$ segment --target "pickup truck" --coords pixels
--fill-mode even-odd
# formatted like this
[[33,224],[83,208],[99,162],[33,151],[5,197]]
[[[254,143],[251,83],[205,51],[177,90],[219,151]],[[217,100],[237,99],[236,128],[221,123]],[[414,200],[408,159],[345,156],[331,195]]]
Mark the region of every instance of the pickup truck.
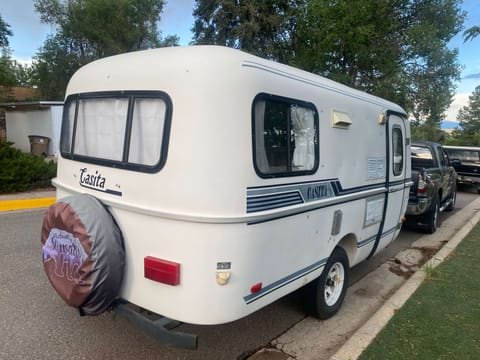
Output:
[[414,184],[410,187],[409,200],[406,212],[407,224],[412,224],[416,227],[428,233],[434,233],[437,228],[438,213],[443,210],[450,211],[454,209],[456,198],[456,185],[457,175],[453,167],[451,166],[449,158],[442,145],[434,142],[422,141],[413,141],[411,145],[411,153],[412,179]]
[[478,194],[480,194],[480,147],[452,146],[444,146],[444,148],[450,158],[452,166],[454,167],[458,175],[457,179],[457,183],[475,186]]

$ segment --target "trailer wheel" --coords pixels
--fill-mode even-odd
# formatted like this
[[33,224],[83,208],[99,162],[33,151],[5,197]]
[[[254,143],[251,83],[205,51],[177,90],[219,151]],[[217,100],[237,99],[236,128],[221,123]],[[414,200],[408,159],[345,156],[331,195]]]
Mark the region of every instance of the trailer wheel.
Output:
[[439,198],[437,195],[434,200],[434,203],[432,208],[425,216],[425,231],[430,234],[433,234],[437,229],[437,225],[439,210],[440,205],[439,202]]
[[104,205],[97,199],[90,195],[84,194],[67,197],[59,200],[48,208],[45,213],[41,232],[42,258],[45,272],[51,284],[59,295],[68,305],[78,308],[81,315],[97,315],[103,312],[110,306],[117,296],[123,279],[123,272],[125,260],[125,254],[122,234],[113,217]]
[[348,257],[344,249],[340,247],[336,247],[327,262],[321,276],[308,285],[306,289],[306,302],[307,312],[313,316],[320,319],[328,319],[337,313],[341,306],[345,296],[349,280],[349,274],[350,270]]

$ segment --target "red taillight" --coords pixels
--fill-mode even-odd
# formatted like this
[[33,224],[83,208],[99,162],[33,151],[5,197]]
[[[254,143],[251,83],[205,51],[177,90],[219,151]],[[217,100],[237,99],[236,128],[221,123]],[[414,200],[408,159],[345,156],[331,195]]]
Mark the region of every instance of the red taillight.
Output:
[[149,279],[166,284],[174,286],[180,284],[180,264],[175,262],[157,258],[150,256],[144,257],[144,276]]
[[427,192],[427,183],[425,177],[421,174],[419,174],[418,184],[417,189],[417,194],[423,195],[424,194]]

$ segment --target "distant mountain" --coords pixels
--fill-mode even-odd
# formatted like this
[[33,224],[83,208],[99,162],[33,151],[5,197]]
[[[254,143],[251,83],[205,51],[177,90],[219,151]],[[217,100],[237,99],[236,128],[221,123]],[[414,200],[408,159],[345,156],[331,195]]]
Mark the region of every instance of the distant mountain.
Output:
[[444,130],[459,128],[460,127],[458,122],[452,121],[446,121],[446,120],[441,122],[441,129]]

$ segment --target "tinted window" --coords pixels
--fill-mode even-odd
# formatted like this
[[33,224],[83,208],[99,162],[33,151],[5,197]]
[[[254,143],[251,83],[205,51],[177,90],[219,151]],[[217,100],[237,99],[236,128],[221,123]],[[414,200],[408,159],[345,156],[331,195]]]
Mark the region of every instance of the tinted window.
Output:
[[429,148],[425,147],[418,146],[412,145],[411,148],[411,155],[412,167],[413,169],[432,168],[434,165],[433,160],[433,156]]
[[479,153],[478,151],[470,150],[462,150],[450,149],[446,149],[446,150],[449,155],[450,159],[456,159],[467,162],[476,162],[480,160]]

